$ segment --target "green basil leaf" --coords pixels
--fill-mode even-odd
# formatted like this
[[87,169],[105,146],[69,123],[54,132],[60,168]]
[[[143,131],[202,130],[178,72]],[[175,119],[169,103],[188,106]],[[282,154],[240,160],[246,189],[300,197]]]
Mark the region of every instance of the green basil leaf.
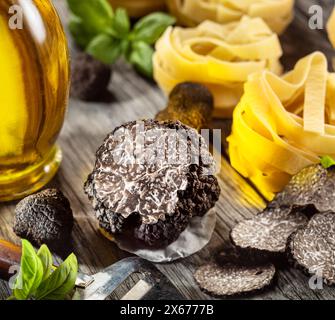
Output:
[[335,166],[335,160],[331,157],[329,156],[325,156],[321,158],[321,165],[326,169],[330,168],[334,166]]
[[112,28],[114,32],[114,35],[118,38],[122,38],[126,37],[130,30],[130,20],[126,10],[122,8],[118,8],[115,12],[114,19],[113,17],[112,24]]
[[76,256],[73,254],[71,254],[51,275],[50,277],[43,281],[36,293],[35,298],[38,300],[62,300],[73,290],[77,276],[78,270],[78,264]]
[[121,40],[117,39],[105,34],[100,34],[93,39],[88,45],[85,51],[90,54],[97,59],[106,64],[112,64],[119,58],[122,53]]
[[111,20],[113,17],[113,10],[107,0],[67,0],[69,8],[73,15],[77,16],[82,22],[85,27],[85,30],[90,30],[91,33],[96,34],[103,32],[110,26]]
[[13,294],[17,300],[25,300],[32,296],[35,292],[41,283],[43,279],[43,266],[41,261],[37,255],[32,245],[26,240],[22,240],[22,248],[21,267],[13,289]]
[[154,44],[159,38],[168,26],[172,25],[176,22],[175,18],[167,14],[159,12],[157,12],[148,15],[137,22],[135,26],[132,35],[135,41],[143,41],[149,44]]
[[85,48],[91,40],[95,35],[95,34],[90,31],[86,30],[85,25],[80,18],[79,18],[75,16],[71,15],[69,21],[69,25],[68,23],[69,30],[73,37],[77,45],[81,47],[81,48]]
[[43,269],[43,280],[45,280],[51,275],[53,266],[53,258],[51,253],[46,245],[42,245],[38,251],[37,254],[40,259],[42,263]]
[[132,47],[132,51],[128,59],[131,64],[134,65],[137,70],[144,75],[148,77],[152,78],[153,72],[153,64],[152,60],[154,51],[152,47],[148,44],[142,41],[143,42],[137,42],[133,43]]

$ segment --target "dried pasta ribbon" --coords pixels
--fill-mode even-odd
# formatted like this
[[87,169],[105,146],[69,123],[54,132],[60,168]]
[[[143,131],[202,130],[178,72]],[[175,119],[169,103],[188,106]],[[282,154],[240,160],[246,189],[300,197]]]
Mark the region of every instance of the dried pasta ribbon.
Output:
[[207,20],[195,28],[183,29],[178,27],[174,28],[169,27],[156,45],[156,52],[154,56],[154,78],[165,93],[169,94],[176,85],[185,81],[194,81],[206,85],[213,93],[215,100],[215,116],[222,117],[231,117],[234,108],[242,96],[244,83],[252,73],[268,69],[276,74],[280,74],[282,70],[279,60],[282,54],[281,46],[277,35],[271,31],[261,18],[244,17],[241,21],[223,25]]
[[325,116],[325,107],[326,93],[328,72],[327,71],[327,61],[324,55],[319,54],[314,56],[314,63],[311,67],[310,72],[306,80],[305,100],[304,107],[304,127],[305,131],[317,133],[322,135],[324,134]]
[[298,61],[293,70],[282,77],[276,75],[268,71],[264,71],[253,74],[245,85],[245,92],[234,112],[232,134],[228,139],[229,143],[229,152],[232,166],[245,177],[251,180],[254,184],[267,199],[272,200],[276,192],[280,192],[292,176],[297,173],[305,167],[320,161],[320,156],[326,155],[335,156],[335,128],[334,124],[335,100],[335,74],[328,73],[326,57],[321,52],[316,52]]
[[334,48],[335,48],[335,8],[334,8],[329,19],[327,23],[327,30],[329,39]]
[[245,15],[252,17],[260,17],[267,23],[274,32],[281,34],[291,22],[293,17],[294,0],[166,0],[171,12],[178,18],[178,19],[181,24],[189,27],[193,27],[206,20],[214,21],[223,24],[229,23],[234,21],[238,21]]

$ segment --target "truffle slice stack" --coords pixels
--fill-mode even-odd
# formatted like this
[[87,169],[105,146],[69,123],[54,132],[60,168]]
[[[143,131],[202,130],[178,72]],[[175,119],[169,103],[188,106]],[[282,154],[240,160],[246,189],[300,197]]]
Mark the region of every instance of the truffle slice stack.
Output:
[[[268,285],[271,281],[257,282],[262,278],[254,277],[252,282],[254,286],[250,286],[248,275],[258,268],[266,270],[269,263],[279,264],[285,258],[299,268],[310,274],[315,274],[323,279],[326,284],[335,284],[335,167],[326,169],[319,165],[315,165],[304,169],[294,177],[284,190],[271,202],[265,210],[251,219],[240,222],[231,230],[231,240],[233,247],[223,251],[217,257],[215,267],[211,264],[201,267],[195,274],[195,278],[202,289],[215,295],[233,295],[250,292],[252,288],[260,290]],[[225,280],[234,275],[242,281],[234,286],[235,290],[231,290],[231,284]],[[237,270],[243,270],[237,277]]]
[[101,228],[105,231],[115,236],[125,236],[149,247],[164,247],[176,240],[194,216],[203,216],[214,206],[220,195],[220,188],[217,180],[213,174],[215,165],[212,157],[203,138],[194,130],[177,121],[169,121],[163,122],[151,120],[129,122],[115,129],[105,140],[96,155],[96,164],[85,185],[85,191],[92,203]]

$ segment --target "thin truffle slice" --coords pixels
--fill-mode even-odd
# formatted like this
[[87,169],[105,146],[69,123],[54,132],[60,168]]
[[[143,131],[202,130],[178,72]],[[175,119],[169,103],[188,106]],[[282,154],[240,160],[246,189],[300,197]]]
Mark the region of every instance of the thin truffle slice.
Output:
[[293,177],[289,184],[285,188],[282,192],[278,194],[274,200],[270,205],[279,207],[284,206],[288,206],[295,207],[299,209],[304,208],[309,210],[311,214],[318,212],[335,211],[335,169],[334,167],[326,169],[321,165],[315,165],[306,168]]
[[274,265],[271,264],[255,267],[238,266],[230,264],[220,266],[214,263],[211,263],[200,267],[195,273],[194,277],[200,288],[212,295],[217,296],[229,296],[240,295],[257,291],[262,290],[271,285],[276,272]]
[[74,222],[73,215],[68,199],[64,196],[62,192],[56,189],[48,189],[38,193],[27,197],[18,203],[15,210],[14,231],[16,235],[29,241],[38,246],[45,244],[55,251],[65,251],[71,244],[71,234]]
[[329,285],[335,285],[335,216],[334,212],[327,212],[315,215],[304,228],[302,228],[292,235],[288,244],[288,252],[290,257],[295,263],[297,267],[310,274],[316,274],[324,279],[324,282]]
[[[127,123],[117,128],[107,137],[97,153],[96,164],[85,185],[85,191],[92,202],[101,228],[114,235],[125,235],[141,241],[146,245],[154,247],[163,247],[176,240],[188,225],[191,218],[195,216],[203,216],[214,206],[220,195],[220,189],[217,179],[213,175],[215,164],[204,140],[197,132],[178,121],[171,121],[161,122],[153,120],[147,120]],[[196,154],[196,162],[192,158]]]
[[291,208],[267,208],[266,210],[256,216],[252,219],[243,221],[236,226],[231,232],[231,239],[234,245],[242,249],[246,249],[267,256],[279,255],[285,253],[287,241],[290,235],[300,227],[305,226],[309,219],[303,214],[299,212],[291,212]]

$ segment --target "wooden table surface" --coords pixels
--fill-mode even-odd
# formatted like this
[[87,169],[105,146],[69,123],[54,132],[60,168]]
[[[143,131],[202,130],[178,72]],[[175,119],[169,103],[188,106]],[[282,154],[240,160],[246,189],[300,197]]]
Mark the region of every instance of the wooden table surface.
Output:
[[[158,110],[164,108],[166,100],[158,88],[153,84],[142,78],[121,61],[115,66],[113,80],[110,85],[111,98],[109,102],[101,103],[87,103],[70,100],[67,118],[59,140],[64,156],[60,170],[51,185],[59,187],[70,200],[75,216],[75,224],[73,235],[75,252],[79,259],[81,272],[94,273],[128,255],[113,244],[101,236],[97,228],[93,210],[83,190],[83,184],[88,174],[93,169],[95,151],[109,132],[122,123],[132,120],[154,117]],[[228,240],[230,229],[239,221],[252,216],[265,206],[265,202],[249,183],[230,167],[227,156],[223,155],[219,180],[222,191],[217,207],[218,216],[216,229],[209,244],[197,254],[178,262],[156,266],[177,286],[186,299],[213,299],[197,288],[192,275],[196,267],[209,260]],[[292,67],[297,59],[315,50],[322,50],[330,59],[334,52],[329,43],[324,30],[308,30],[308,8],[313,4],[320,4],[324,9],[325,22],[329,15],[334,1],[321,1],[299,0],[296,4],[296,18],[282,38],[285,55],[283,62],[286,68]],[[314,291],[309,288],[308,283],[309,279],[297,270],[288,267],[279,271],[275,286],[261,294],[247,298],[250,299],[335,299],[335,289],[326,287],[322,290]],[[16,237],[12,230],[15,203],[0,204],[0,237],[20,244],[20,239]],[[68,15],[63,0],[53,0],[65,22]],[[119,289],[111,298],[117,298],[123,295],[127,287],[131,287],[137,279],[130,279],[125,287]],[[7,283],[0,281],[0,298],[6,298],[9,294]],[[214,126],[223,128],[226,133],[229,123],[217,121]]]

